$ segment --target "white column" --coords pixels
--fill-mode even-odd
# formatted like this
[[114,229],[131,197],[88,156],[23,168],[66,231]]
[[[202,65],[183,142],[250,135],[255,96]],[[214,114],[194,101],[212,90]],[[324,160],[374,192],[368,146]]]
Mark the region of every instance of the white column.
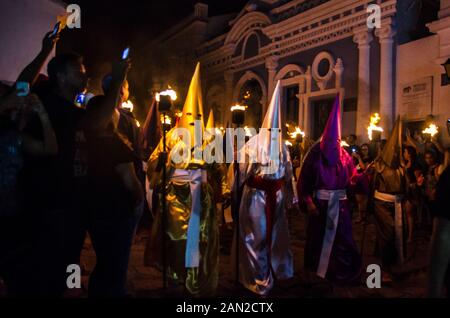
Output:
[[275,77],[277,72],[278,64],[278,58],[275,56],[270,56],[266,58],[266,63],[265,63],[268,74],[268,93],[267,91],[268,100],[270,100],[272,96],[276,84],[275,81]]
[[304,97],[303,106],[304,104],[304,131],[306,132],[307,136],[311,138],[311,137],[313,133],[313,125],[312,120],[311,111],[308,98],[306,97],[311,93],[312,87],[312,79],[311,68],[309,65],[305,74],[306,88],[306,94]]
[[380,46],[380,100],[380,105],[381,125],[385,131],[385,135],[388,136],[393,126],[394,107],[393,98],[393,85],[394,81],[393,62],[393,51],[394,37],[396,33],[391,21],[382,21],[382,28],[375,30],[375,35],[379,38]]
[[304,108],[305,110],[304,101],[304,97],[306,86],[306,81],[304,77],[305,76],[302,76],[299,81],[299,93],[297,96],[297,97],[299,100],[299,111],[298,124],[302,130],[305,130],[304,123]]
[[336,61],[334,68],[335,69],[333,69],[336,76],[335,77],[335,85],[336,89],[340,89],[342,86],[342,75],[344,71],[344,66],[341,58],[338,58]]
[[362,141],[367,139],[367,130],[370,114],[370,44],[374,37],[366,27],[361,30],[355,31],[354,42],[358,44],[359,56],[358,81],[358,89],[356,133],[358,140]]

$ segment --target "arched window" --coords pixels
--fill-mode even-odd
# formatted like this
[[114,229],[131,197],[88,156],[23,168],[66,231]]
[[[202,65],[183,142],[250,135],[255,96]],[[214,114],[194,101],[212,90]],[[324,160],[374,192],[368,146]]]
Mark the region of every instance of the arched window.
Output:
[[244,49],[244,59],[248,59],[252,57],[257,56],[259,53],[259,47],[260,45],[258,36],[255,34],[253,34],[249,36],[245,44]]

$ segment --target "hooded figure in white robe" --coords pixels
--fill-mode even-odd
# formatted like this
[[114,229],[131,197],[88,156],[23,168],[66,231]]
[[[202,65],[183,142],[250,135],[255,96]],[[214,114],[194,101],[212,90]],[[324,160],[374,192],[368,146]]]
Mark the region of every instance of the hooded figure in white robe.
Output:
[[[293,173],[288,151],[282,140],[281,127],[280,100],[280,83],[278,82],[259,134],[251,138],[240,152],[245,158],[245,163],[239,163],[240,176],[238,193],[242,194],[240,202],[239,215],[239,280],[242,285],[254,293],[261,295],[267,295],[273,287],[275,279],[290,279],[294,273],[293,257],[290,247],[289,232],[286,212],[294,200],[293,195],[292,183]],[[233,246],[233,255],[236,255],[236,246]],[[234,187],[238,186],[234,181]]]

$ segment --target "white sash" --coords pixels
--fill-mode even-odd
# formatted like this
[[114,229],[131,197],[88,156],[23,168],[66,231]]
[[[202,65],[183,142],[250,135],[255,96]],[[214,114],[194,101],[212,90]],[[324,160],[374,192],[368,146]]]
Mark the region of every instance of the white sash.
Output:
[[317,271],[317,275],[322,278],[325,278],[327,272],[330,258],[334,242],[336,235],[339,217],[339,201],[347,200],[346,191],[344,190],[318,190],[316,193],[316,198],[320,200],[324,200],[328,201],[327,217],[326,226],[322,247],[322,249],[319,264]]
[[196,170],[186,170],[176,169],[171,179],[172,181],[184,183],[189,182],[191,195],[191,212],[188,226],[187,235],[185,257],[185,268],[195,268],[199,267],[200,259],[200,249],[199,249],[200,233],[201,200],[201,188],[202,182],[206,181],[206,171],[200,169]]
[[397,251],[399,259],[400,264],[404,263],[403,237],[403,223],[402,200],[402,196],[398,195],[393,195],[376,191],[374,195],[375,199],[386,202],[394,203],[395,207],[394,227],[395,229],[395,244]]

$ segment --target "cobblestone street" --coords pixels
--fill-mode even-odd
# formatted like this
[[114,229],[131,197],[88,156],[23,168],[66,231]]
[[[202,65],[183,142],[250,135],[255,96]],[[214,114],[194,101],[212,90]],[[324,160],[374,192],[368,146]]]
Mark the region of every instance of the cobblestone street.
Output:
[[[288,298],[301,297],[314,298],[318,297],[333,298],[412,298],[422,297],[425,293],[427,256],[428,252],[428,234],[424,231],[419,231],[414,242],[410,245],[407,262],[401,270],[397,270],[394,282],[389,286],[384,286],[380,289],[367,289],[365,282],[368,275],[363,273],[360,287],[339,287],[333,286],[323,281],[319,281],[311,286],[306,285],[303,279],[303,253],[305,242],[304,226],[306,217],[298,214],[290,217],[291,230],[291,243],[294,256],[296,273],[295,278],[288,281],[278,283],[273,290],[270,297],[279,298]],[[162,297],[161,288],[161,274],[157,269],[143,266],[143,257],[149,233],[147,229],[141,229],[133,246],[128,275],[129,281],[128,285],[130,296],[142,298],[153,298]],[[221,231],[220,280],[216,297],[232,297],[249,298],[256,297],[241,287],[235,287],[234,278],[231,272],[230,255],[230,250],[232,231],[227,229]],[[374,224],[368,224],[364,249],[364,269],[370,264],[377,264],[377,259],[374,255],[375,247],[375,228]],[[95,263],[95,255],[87,238],[82,258],[83,269],[83,285],[87,286],[88,276]],[[358,246],[361,246],[363,226],[359,224],[354,224],[354,235]],[[182,291],[176,290],[168,290],[169,297],[183,297]],[[84,293],[80,296],[85,297]]]

